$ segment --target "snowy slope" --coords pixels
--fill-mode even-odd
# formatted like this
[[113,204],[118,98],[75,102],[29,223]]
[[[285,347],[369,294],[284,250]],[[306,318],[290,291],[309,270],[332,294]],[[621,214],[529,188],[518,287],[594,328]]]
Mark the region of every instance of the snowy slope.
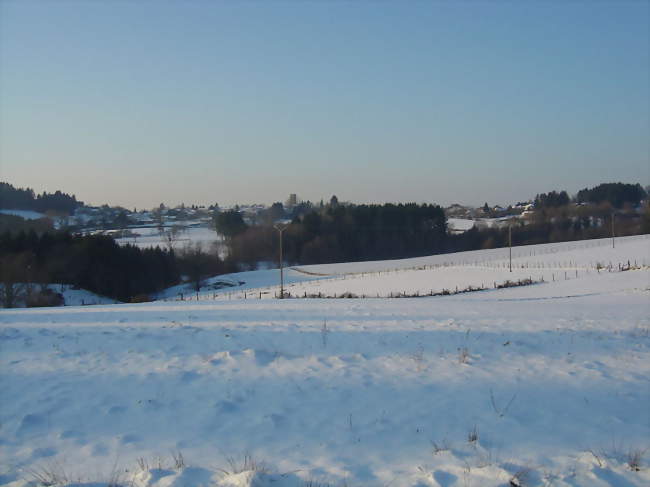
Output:
[[[239,297],[258,295],[262,293],[262,297],[271,297],[278,292],[280,275],[278,268],[262,270],[234,273],[216,276],[212,278],[206,279],[199,294],[200,299],[213,299],[213,297],[230,297],[234,294]],[[156,298],[161,300],[176,299],[195,299],[196,294],[191,283],[186,283],[171,287],[159,293]],[[285,283],[313,282],[325,278],[307,274],[290,269],[284,269]]]
[[[71,285],[65,284],[48,284],[45,287],[56,293],[63,295],[63,306],[70,306],[96,305],[100,304],[118,304],[119,301],[100,295],[84,289],[76,288]],[[16,301],[16,307],[25,307],[25,297],[22,293]],[[41,289],[42,284],[32,284],[32,289],[37,292]],[[0,283],[0,293],[2,290],[2,286]],[[25,283],[23,286],[27,286]]]
[[[613,249],[611,239],[606,239],[513,247],[512,273],[509,269],[509,249],[495,249],[436,255],[409,259],[301,266],[284,269],[285,290],[295,297],[315,295],[331,297],[349,293],[361,297],[387,297],[399,295],[423,295],[464,289],[469,286],[489,289],[509,281],[529,279],[538,282],[549,282],[596,277],[609,272],[618,272],[620,267],[647,267],[650,263],[650,235],[617,238]],[[280,270],[271,269],[218,276],[208,281],[199,294],[198,299],[271,298],[279,295]],[[180,285],[159,294],[158,299],[197,299],[190,285]],[[213,282],[232,284],[215,289]]]
[[5,209],[0,209],[0,214],[4,214],[9,215],[18,216],[27,220],[32,220],[36,219],[45,218],[46,216],[45,214],[29,210]]
[[[365,486],[506,487],[510,485],[622,487],[650,485],[648,462],[650,430],[650,270],[586,272],[581,276],[537,285],[442,297],[399,299],[239,299],[231,293],[231,299],[0,311],[0,484],[21,487],[39,477],[98,486],[111,480],[136,487],[197,486],[201,485],[287,487],[323,484]],[[443,279],[467,282],[462,271],[505,272],[501,267],[478,269],[474,263],[446,269],[408,270],[386,274],[393,279],[420,273],[456,271]],[[631,239],[611,256],[613,262],[647,257],[647,240]],[[577,266],[604,258],[605,247],[583,245],[565,251],[576,253]],[[360,280],[384,282],[384,274],[318,280],[314,285]],[[245,286],[268,285],[274,271],[258,271]],[[476,261],[497,263],[488,255],[475,254]],[[637,452],[641,458],[638,471],[630,466]],[[297,273],[305,286],[313,276]],[[535,253],[535,259],[561,253]],[[356,270],[360,263],[336,266]]]
[[103,304],[115,304],[120,303],[113,299],[105,297],[84,289],[76,289],[69,285],[54,284],[49,286],[51,288],[56,292],[61,293],[64,298],[64,302],[66,306],[94,305]]
[[[512,254],[515,266],[555,268],[596,267],[597,263],[605,264],[632,261],[637,260],[639,265],[650,265],[650,235],[617,238],[613,249],[611,239],[599,239],[513,247]],[[509,248],[493,249],[463,252],[389,261],[375,261],[304,266],[300,269],[315,273],[331,275],[415,268],[425,266],[436,266],[467,265],[497,267],[508,267]]]

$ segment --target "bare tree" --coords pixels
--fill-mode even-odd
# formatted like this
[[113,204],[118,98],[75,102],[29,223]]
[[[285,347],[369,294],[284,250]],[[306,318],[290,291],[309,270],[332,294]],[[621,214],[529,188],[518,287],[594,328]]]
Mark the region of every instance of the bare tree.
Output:
[[11,308],[16,306],[20,300],[25,298],[28,290],[28,270],[30,266],[30,256],[24,253],[19,255],[13,254],[5,255],[0,258],[0,275],[1,299],[3,307],[7,308]]
[[199,292],[206,278],[218,274],[222,271],[222,263],[216,254],[209,254],[204,251],[199,243],[192,245],[188,245],[182,252],[180,261],[182,270],[192,284],[195,291]]
[[180,239],[181,234],[186,231],[186,227],[177,223],[166,229],[162,230],[161,234],[167,246],[170,251],[174,250],[176,244]]
[[162,235],[164,228],[164,214],[163,216],[164,205],[161,203],[160,205],[152,210],[152,217],[155,223],[159,233]]

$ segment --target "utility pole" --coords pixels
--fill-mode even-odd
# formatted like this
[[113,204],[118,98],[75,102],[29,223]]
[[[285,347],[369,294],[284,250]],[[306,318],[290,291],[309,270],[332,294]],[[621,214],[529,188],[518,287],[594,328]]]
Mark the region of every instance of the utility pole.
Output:
[[615,248],[615,223],[614,225],[615,214],[616,213],[612,212],[611,222],[611,226],[612,244],[612,248]]
[[280,299],[284,299],[283,276],[283,231],[287,228],[287,224],[277,223],[273,226],[279,233],[279,240],[280,244],[279,249],[279,254],[280,276]]
[[512,240],[511,225],[510,223],[508,227],[509,231],[509,272],[512,272]]

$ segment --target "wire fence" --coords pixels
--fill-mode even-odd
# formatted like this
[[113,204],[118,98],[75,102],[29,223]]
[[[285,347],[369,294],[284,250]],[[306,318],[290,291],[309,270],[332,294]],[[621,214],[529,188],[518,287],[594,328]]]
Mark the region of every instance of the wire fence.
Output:
[[[611,239],[601,239],[569,242],[558,244],[543,244],[532,246],[512,248],[512,264],[507,256],[509,248],[493,249],[481,252],[483,259],[473,259],[452,254],[447,259],[437,263],[397,267],[387,269],[331,274],[309,271],[295,267],[289,269],[317,278],[303,282],[288,283],[282,298],[325,298],[329,299],[362,298],[398,298],[409,297],[442,296],[510,287],[514,282],[518,286],[580,278],[595,273],[610,273],[649,268],[650,259],[644,257],[625,259],[613,260],[593,259],[587,260],[576,257],[556,260],[542,257],[557,254],[614,246]],[[347,280],[352,281],[373,276],[379,278],[408,272],[423,271],[456,270],[456,269],[499,270],[511,269],[519,273],[531,271],[528,277],[500,281],[466,283],[449,289],[434,285],[428,288],[394,290],[385,292],[354,292],[348,289],[338,292],[304,289]],[[180,293],[163,301],[242,300],[280,298],[280,292],[277,285],[252,289],[227,291],[222,290]],[[639,235],[620,239],[621,244],[639,241],[650,241],[650,235]],[[614,248],[615,253],[625,253],[618,249]],[[446,258],[442,256],[432,256],[436,258]],[[434,274],[431,282],[435,282]]]
[[[303,289],[300,283],[287,285],[287,289],[284,293],[283,298],[320,298],[327,299],[366,298],[395,298],[444,296],[495,289],[499,289],[581,278],[591,274],[622,272],[633,270],[648,269],[648,266],[641,266],[630,263],[617,263],[617,265],[610,264],[601,268],[586,269],[568,268],[563,270],[559,268],[549,274],[532,275],[526,278],[501,281],[483,282],[479,284],[472,284],[447,288],[437,288],[409,290],[397,290],[380,293],[358,293],[350,291],[332,292],[320,291],[316,292]],[[277,286],[225,292],[201,292],[179,293],[175,297],[164,299],[164,301],[191,301],[226,300],[277,299],[281,297]],[[326,279],[325,282],[330,282],[335,279]]]

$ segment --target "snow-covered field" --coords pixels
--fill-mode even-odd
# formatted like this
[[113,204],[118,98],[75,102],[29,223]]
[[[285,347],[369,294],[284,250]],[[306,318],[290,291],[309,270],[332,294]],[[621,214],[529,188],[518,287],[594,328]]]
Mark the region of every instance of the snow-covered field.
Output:
[[475,226],[475,220],[456,218],[448,218],[447,221],[448,228],[452,231],[456,233],[461,233],[465,231],[469,230]]
[[[508,486],[650,486],[650,278],[647,237],[618,239],[614,250],[602,240],[517,248],[513,274],[504,265],[507,249],[386,262],[307,266],[287,273],[294,285],[330,291],[342,283],[364,289],[397,289],[413,281],[451,288],[472,283],[479,273],[488,283],[532,271],[545,273],[544,284],[450,296],[398,299],[250,299],[263,290],[273,293],[278,272],[271,270],[220,277],[238,287],[203,290],[198,301],[162,301],[141,304],[0,311],[0,484],[19,487],[38,480],[94,486],[111,481],[136,487],[225,486],[315,486],[319,485],[473,487]],[[629,261],[640,268],[619,272],[617,264]],[[610,265],[613,269],[596,271],[596,263]],[[555,271],[555,282],[545,276]]]
[[[650,234],[616,239],[614,249],[611,239],[604,239],[512,247],[512,272],[510,272],[509,249],[505,248],[437,255],[407,259],[303,266],[284,269],[285,291],[296,297],[318,295],[332,297],[350,293],[360,297],[388,297],[402,295],[425,295],[447,291],[452,292],[461,291],[469,286],[489,289],[509,281],[528,279],[535,281],[554,282],[576,279],[588,279],[582,282],[598,282],[591,279],[615,271],[624,266],[645,267],[650,266]],[[198,298],[202,300],[244,298],[248,299],[273,298],[279,295],[279,270],[270,269],[218,276],[207,281]],[[159,295],[159,299],[197,299],[197,294],[191,290],[191,285],[181,285],[169,289]]]
[[[193,245],[200,244],[204,250],[210,250],[215,243],[220,243],[223,239],[218,233],[211,229],[206,227],[186,227],[175,238],[172,244],[175,249],[179,249],[189,245]],[[162,237],[156,227],[140,227],[131,229],[140,236],[132,237],[117,238],[115,241],[122,245],[129,244],[137,246],[141,248],[154,247],[168,248],[169,243],[163,235]]]
[[45,218],[46,216],[45,214],[29,210],[7,209],[0,209],[0,214],[3,214],[17,216],[23,218],[27,220],[32,220],[36,219]]

